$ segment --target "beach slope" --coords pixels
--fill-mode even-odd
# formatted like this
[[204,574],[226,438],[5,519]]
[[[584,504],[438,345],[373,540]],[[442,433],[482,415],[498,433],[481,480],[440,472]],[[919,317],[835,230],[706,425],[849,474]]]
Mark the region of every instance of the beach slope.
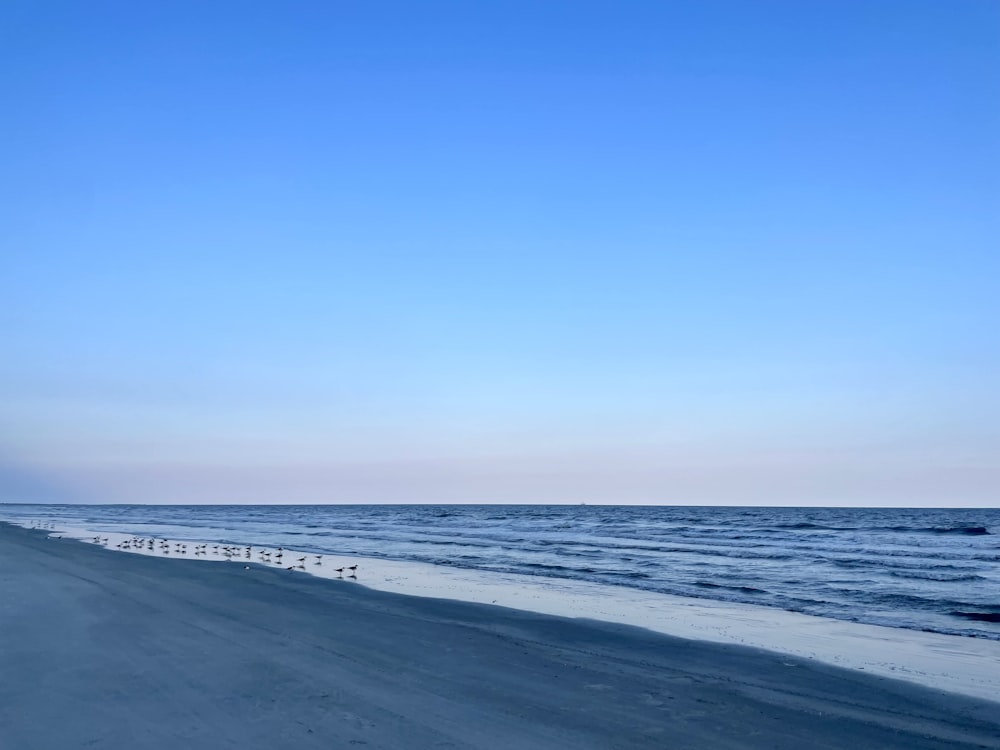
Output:
[[351,582],[326,581],[292,572],[233,562],[200,562],[125,555],[69,540],[50,540],[40,533],[0,523],[0,750],[67,748],[409,748],[670,748],[675,749],[842,748],[1000,748],[1000,705],[757,650],[668,637],[638,629],[447,600],[412,597],[370,590]]

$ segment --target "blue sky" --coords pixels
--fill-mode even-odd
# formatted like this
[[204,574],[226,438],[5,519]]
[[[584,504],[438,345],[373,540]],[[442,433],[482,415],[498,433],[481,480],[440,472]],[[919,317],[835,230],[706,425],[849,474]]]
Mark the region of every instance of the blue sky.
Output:
[[996,505],[1000,492],[1000,101],[999,6],[993,2],[596,2],[3,3],[0,86],[5,104],[0,137],[0,499],[153,502],[630,502],[732,504]]

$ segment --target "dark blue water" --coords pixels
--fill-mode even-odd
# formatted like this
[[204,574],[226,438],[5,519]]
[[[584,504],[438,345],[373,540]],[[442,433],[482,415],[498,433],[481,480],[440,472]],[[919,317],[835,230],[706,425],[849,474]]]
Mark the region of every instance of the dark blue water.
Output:
[[755,604],[853,621],[1000,640],[1000,510],[648,507],[644,506],[452,506],[430,505],[380,506],[37,506],[1,505],[0,518],[53,520],[85,528],[183,539],[278,545],[300,550],[418,561],[481,570],[576,579],[693,597]]

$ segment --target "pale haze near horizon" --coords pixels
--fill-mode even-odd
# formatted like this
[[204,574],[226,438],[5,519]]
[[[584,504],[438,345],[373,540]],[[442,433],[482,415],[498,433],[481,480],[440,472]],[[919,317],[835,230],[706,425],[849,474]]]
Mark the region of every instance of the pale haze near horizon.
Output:
[[992,2],[934,3],[539,3],[510,5],[311,2],[249,9],[242,3],[176,3],[167,8],[112,2],[93,5],[12,3],[1,9],[0,77],[9,114],[0,125],[0,253],[0,502],[554,502],[759,505],[997,506],[1000,495],[1000,182],[999,6]]

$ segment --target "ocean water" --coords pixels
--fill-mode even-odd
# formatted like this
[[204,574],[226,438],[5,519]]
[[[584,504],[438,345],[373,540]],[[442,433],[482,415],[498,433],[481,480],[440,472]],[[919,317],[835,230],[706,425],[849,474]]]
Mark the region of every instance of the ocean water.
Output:
[[394,505],[280,506],[0,505],[0,519],[52,522],[99,531],[114,531],[173,539],[280,546],[303,551],[415,561],[486,571],[575,579],[698,598],[740,602],[865,623],[1000,640],[1000,509],[729,508],[725,507],[602,506]]

